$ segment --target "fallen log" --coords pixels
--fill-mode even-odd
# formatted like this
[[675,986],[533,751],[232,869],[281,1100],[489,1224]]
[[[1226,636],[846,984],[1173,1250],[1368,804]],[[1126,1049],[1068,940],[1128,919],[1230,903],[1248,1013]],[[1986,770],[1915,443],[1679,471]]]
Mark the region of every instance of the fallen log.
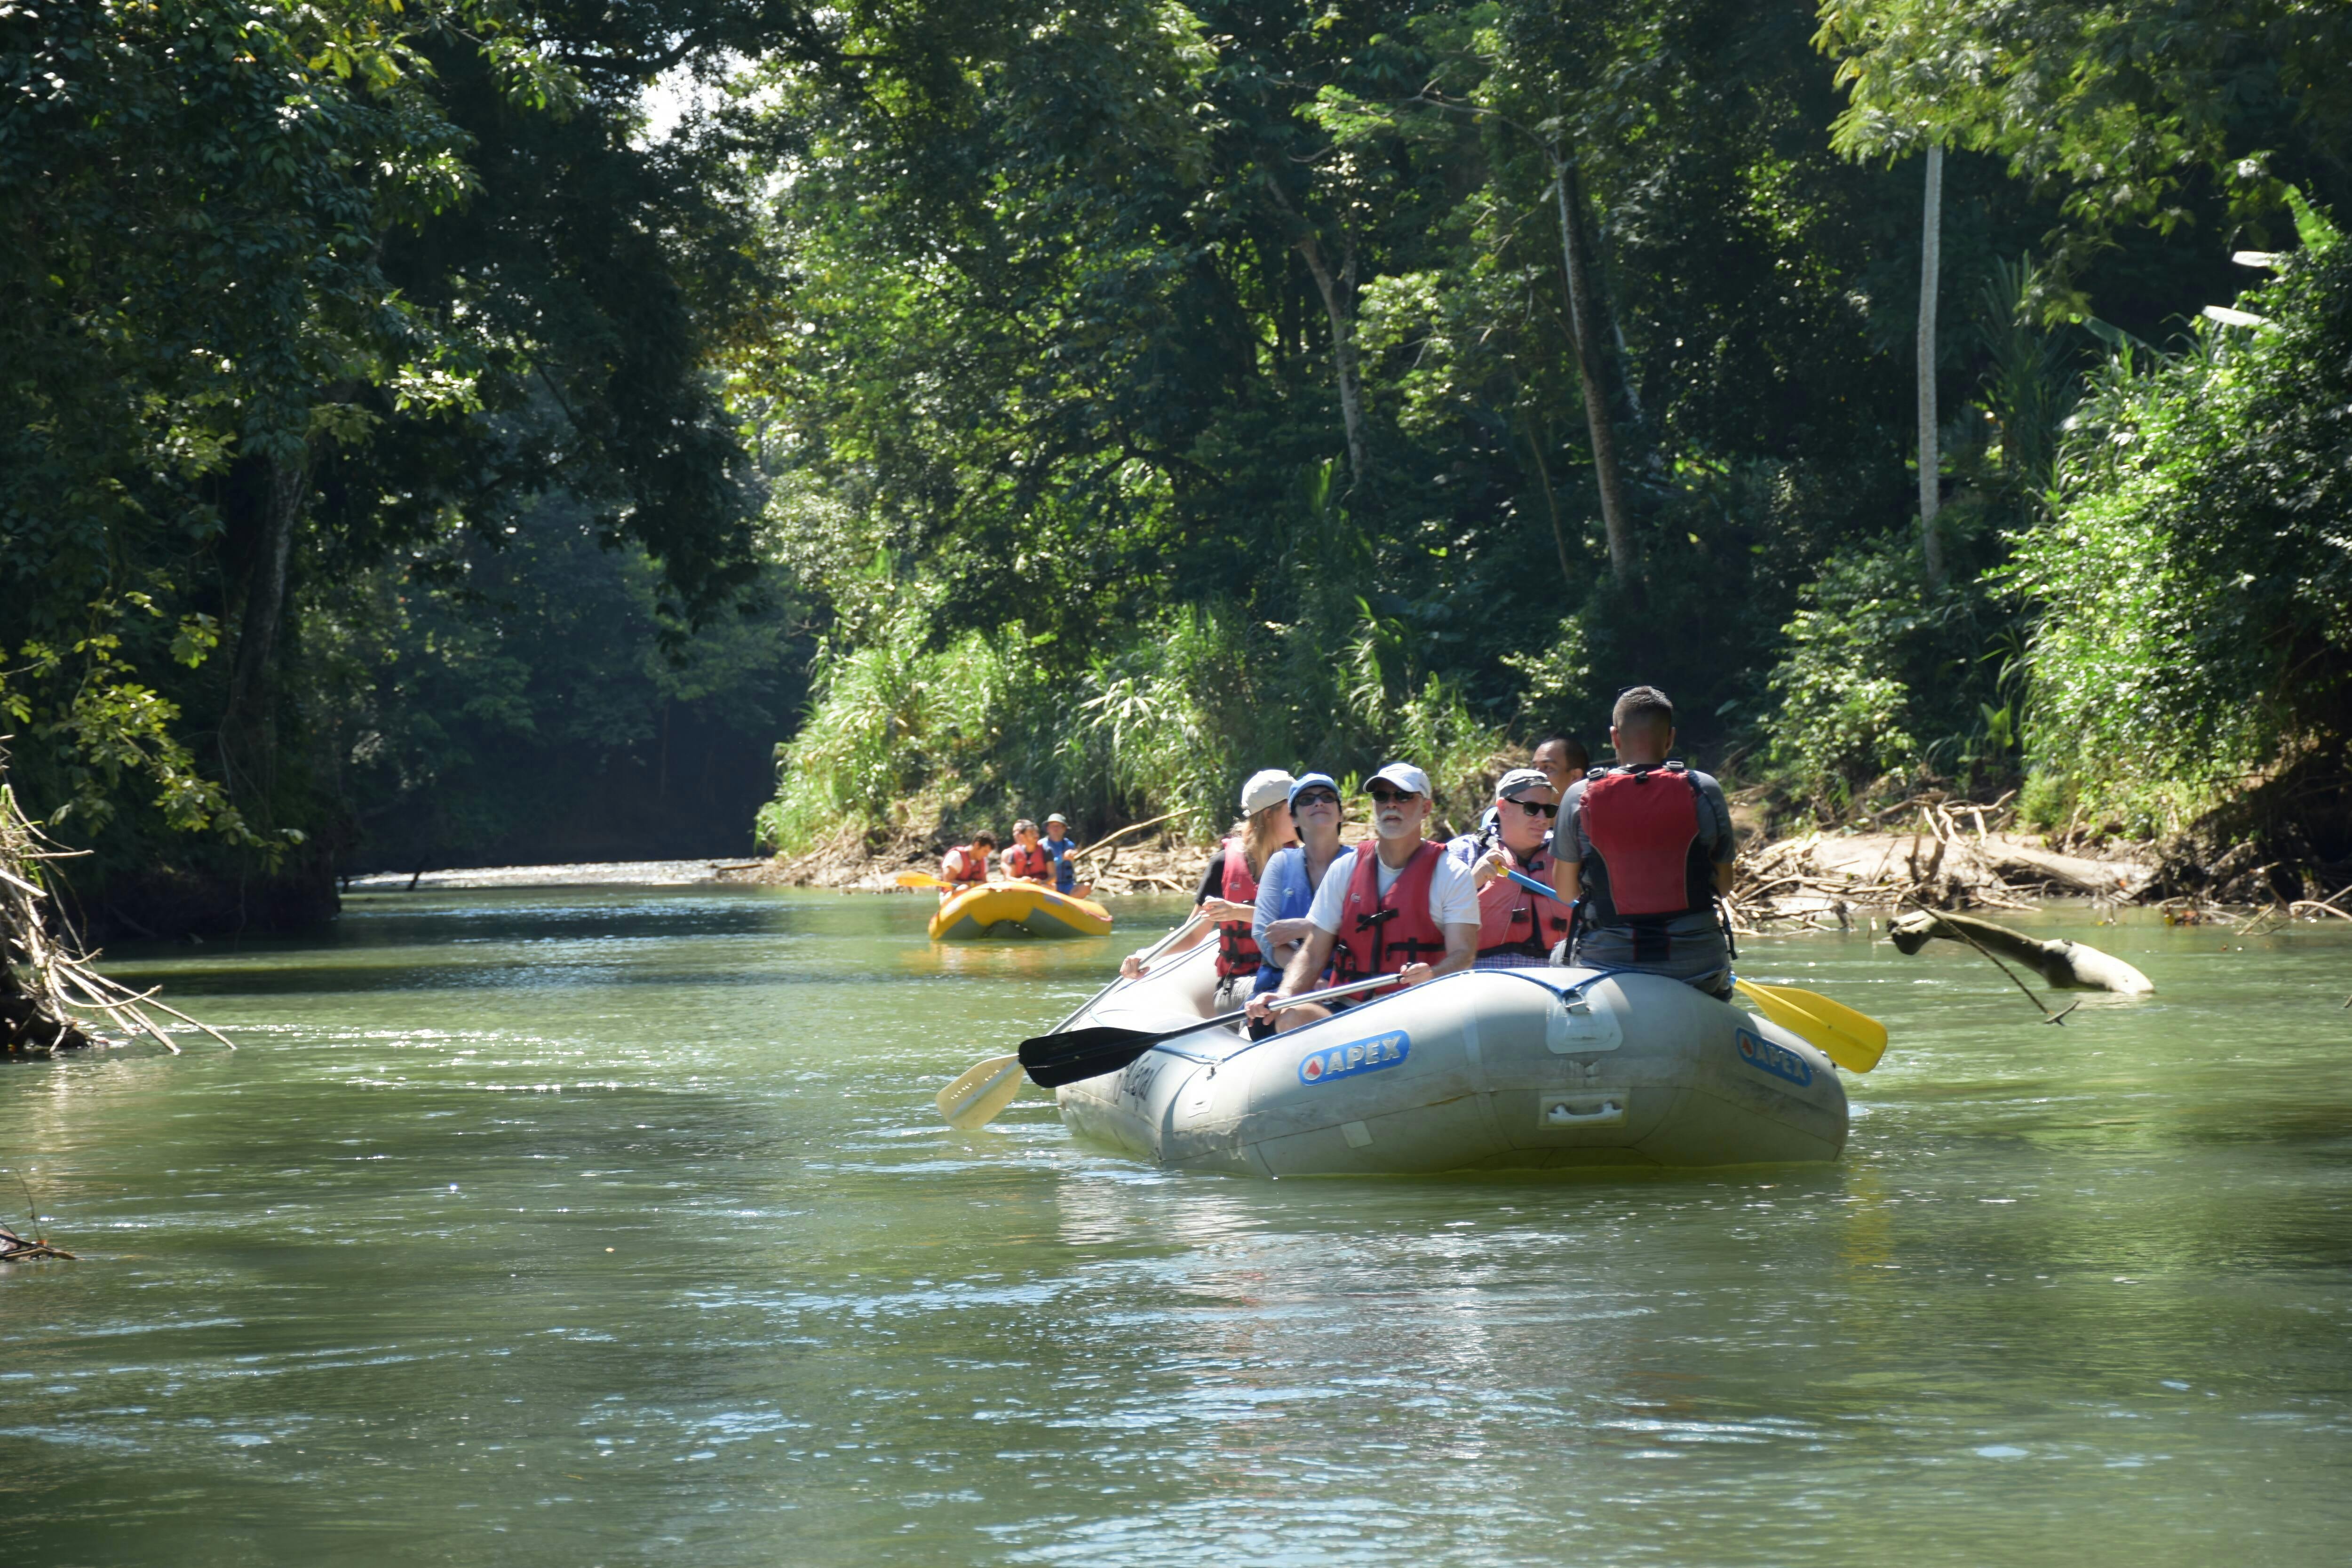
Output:
[[1890,929],[1890,938],[1904,954],[1915,954],[1929,940],[1937,938],[1963,942],[2005,955],[2036,971],[2054,988],[2101,989],[2126,994],[2152,994],[2156,989],[2144,974],[2126,963],[2089,945],[2064,939],[2042,941],[1973,917],[1953,913],[1914,910],[1896,918]]

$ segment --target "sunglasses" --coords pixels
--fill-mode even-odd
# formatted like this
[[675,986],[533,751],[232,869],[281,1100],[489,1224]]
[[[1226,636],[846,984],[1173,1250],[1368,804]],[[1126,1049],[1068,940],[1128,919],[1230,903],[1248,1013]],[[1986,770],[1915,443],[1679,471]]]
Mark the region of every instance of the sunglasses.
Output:
[[1415,792],[1397,792],[1374,786],[1366,792],[1375,803],[1385,805],[1405,801],[1416,800],[1421,797]]
[[1292,803],[1294,809],[1303,806],[1324,805],[1338,805],[1340,798],[1332,791],[1318,789],[1300,793]]
[[1507,803],[1517,805],[1528,816],[1553,818],[1558,815],[1559,807],[1557,804],[1542,804],[1529,801],[1514,799]]

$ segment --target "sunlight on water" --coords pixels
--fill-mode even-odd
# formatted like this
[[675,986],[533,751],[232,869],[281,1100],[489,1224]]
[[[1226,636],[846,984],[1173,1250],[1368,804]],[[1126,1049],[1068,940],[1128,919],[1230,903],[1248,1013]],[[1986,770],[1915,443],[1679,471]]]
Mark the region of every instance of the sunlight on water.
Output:
[[0,1165],[27,1169],[50,1231],[86,1261],[0,1268],[0,1562],[14,1564],[489,1562],[523,1564],[1853,1563],[2149,1563],[2342,1560],[2352,1406],[2352,938],[2322,930],[2237,944],[2217,931],[2040,919],[2128,956],[2160,986],[2152,1001],[2095,996],[2058,1029],[1964,949],[1905,958],[1859,934],[1753,942],[1744,973],[1830,991],[1894,1029],[1887,1064],[1852,1088],[1853,1140],[1839,1165],[1648,1178],[1253,1181],[1166,1174],[1075,1145],[1034,1090],[984,1134],[940,1128],[929,1098],[956,1071],[1069,1011],[1178,906],[1130,900],[1112,942],[932,948],[924,901],[706,888],[359,895],[332,940],[131,955],[123,977],[159,982],[246,1045],[0,1065]]

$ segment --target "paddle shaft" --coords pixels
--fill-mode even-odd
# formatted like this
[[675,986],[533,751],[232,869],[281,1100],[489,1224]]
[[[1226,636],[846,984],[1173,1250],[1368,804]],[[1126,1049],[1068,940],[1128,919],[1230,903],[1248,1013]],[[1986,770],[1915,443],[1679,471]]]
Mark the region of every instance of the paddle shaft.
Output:
[[[1038,1037],[1022,1042],[1019,1053],[1032,1080],[1047,1089],[1118,1070],[1168,1040],[1239,1021],[1248,1016],[1247,1006],[1160,1031],[1129,1030],[1108,1026]],[[1267,995],[1268,1007],[1277,1009],[1335,999],[1400,984],[1392,973],[1289,998]],[[1048,1056],[1055,1043],[1082,1041],[1076,1050],[1062,1056]],[[1042,1059],[1031,1060],[1033,1053]]]

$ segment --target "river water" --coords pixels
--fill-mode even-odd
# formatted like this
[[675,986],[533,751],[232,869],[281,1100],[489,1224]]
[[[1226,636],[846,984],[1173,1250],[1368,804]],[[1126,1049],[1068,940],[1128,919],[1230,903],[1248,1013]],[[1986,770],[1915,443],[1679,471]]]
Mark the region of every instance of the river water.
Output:
[[[1743,971],[1830,991],[1893,1027],[1886,1064],[1851,1083],[1857,1121],[1837,1165],[1643,1178],[1258,1181],[1167,1174],[1074,1143],[1035,1091],[985,1134],[947,1131],[929,1103],[945,1078],[1069,1010],[1130,942],[933,949],[921,900],[709,887],[363,894],[322,941],[119,953],[119,969],[232,1030],[244,1050],[125,1048],[0,1068],[0,1165],[26,1170],[49,1231],[83,1261],[0,1268],[0,1563],[15,1568],[114,1563],[897,1564],[2054,1563],[2344,1563],[2352,1546],[2352,930],[2303,928],[2273,939],[2041,916],[2132,959],[2162,988],[2153,1001],[2097,996],[2054,1029],[1979,957],[1944,943],[1912,960],[1859,933],[1755,941]],[[1131,900],[1118,912],[1138,943],[1178,906]]]

